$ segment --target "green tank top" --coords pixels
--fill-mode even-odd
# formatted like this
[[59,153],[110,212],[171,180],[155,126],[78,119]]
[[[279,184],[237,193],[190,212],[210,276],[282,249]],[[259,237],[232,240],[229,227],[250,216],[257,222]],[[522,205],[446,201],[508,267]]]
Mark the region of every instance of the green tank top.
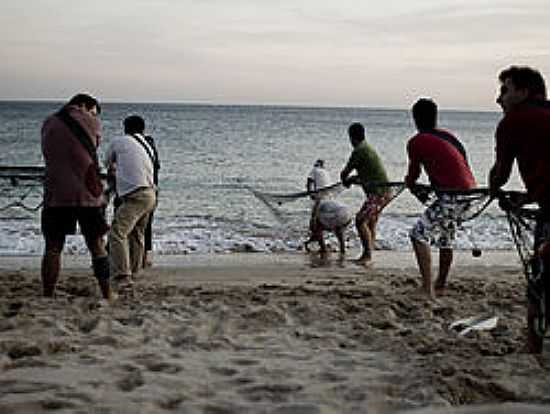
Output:
[[354,169],[356,170],[365,193],[383,194],[389,190],[385,187],[375,188],[371,188],[367,191],[366,185],[370,183],[379,183],[388,181],[387,175],[380,158],[374,149],[364,141],[363,141],[353,150],[347,165],[349,169]]

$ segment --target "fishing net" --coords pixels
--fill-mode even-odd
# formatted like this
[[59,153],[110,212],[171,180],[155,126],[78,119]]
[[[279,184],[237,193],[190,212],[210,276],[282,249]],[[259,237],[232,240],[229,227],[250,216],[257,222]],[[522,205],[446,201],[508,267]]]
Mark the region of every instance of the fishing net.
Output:
[[[14,209],[24,210],[28,212],[35,212],[42,207],[44,174],[44,167],[40,166],[0,166],[0,213]],[[109,181],[106,173],[100,173],[100,177],[105,189],[103,196],[107,204],[114,193],[114,189],[112,185]]]
[[533,328],[536,335],[542,338],[545,336],[547,321],[547,311],[549,307],[548,301],[550,300],[550,283],[544,279],[543,266],[535,251],[535,239],[534,235],[540,210],[535,207],[526,205],[522,202],[526,199],[525,193],[510,191],[501,191],[498,195],[500,208],[505,212],[515,246],[522,264],[527,283],[527,297],[529,302],[534,308],[536,312]]
[[[307,198],[315,199],[318,198],[324,199],[329,198],[335,198],[347,188],[340,182],[336,183],[313,191],[306,191],[283,194],[279,193],[262,192],[249,187],[248,188],[258,199],[264,203],[277,218],[284,220],[285,214],[284,210],[281,208],[284,204]],[[389,195],[386,206],[406,188],[404,182],[384,182],[382,183],[371,183],[362,187],[367,191],[376,191],[381,188],[386,188]]]
[[340,181],[332,185],[313,191],[306,191],[283,194],[257,191],[249,187],[249,189],[256,197],[269,206],[275,208],[284,204],[306,198],[333,198],[340,194],[345,188]]
[[43,175],[44,171],[43,167],[0,167],[0,212],[5,212],[12,209],[21,209],[30,212],[35,212],[42,206],[42,191]]
[[532,207],[530,208],[525,206],[517,201],[522,193],[508,191],[507,193],[503,191],[499,193],[499,207],[505,212],[508,222],[513,241],[523,266],[525,275],[528,280],[532,278],[532,263],[534,256],[534,233],[538,209]]

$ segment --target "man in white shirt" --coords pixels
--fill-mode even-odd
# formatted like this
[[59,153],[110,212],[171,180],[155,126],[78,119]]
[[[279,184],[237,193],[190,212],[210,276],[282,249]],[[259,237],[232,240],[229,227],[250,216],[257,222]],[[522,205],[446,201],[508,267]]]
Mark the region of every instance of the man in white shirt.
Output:
[[[325,196],[321,193],[314,193],[309,196],[314,202],[312,207],[309,227],[310,231],[310,237],[305,243],[305,249],[309,251],[308,244],[316,240],[319,244],[321,250],[324,254],[326,248],[322,234],[322,230],[318,221],[319,207],[320,202]],[[330,185],[331,179],[328,172],[324,167],[324,160],[319,159],[316,160],[312,169],[307,178],[306,187],[308,192],[314,192]]]
[[[331,180],[330,176],[328,172],[324,167],[324,160],[318,159],[314,164],[314,166],[309,175],[306,182],[307,191],[316,191],[320,189],[328,186],[331,184]],[[320,194],[310,196],[313,199],[318,199]]]
[[[340,255],[344,256],[345,252],[344,231],[351,221],[351,216],[346,206],[333,200],[329,200],[330,194],[321,192],[309,195],[314,202],[311,213],[310,224],[310,237],[305,243],[305,249],[309,252],[309,244],[316,240],[319,244],[321,254],[326,254],[327,250],[323,235],[323,231],[333,231],[338,239]],[[329,172],[324,168],[325,164],[323,159],[318,159],[315,163],[307,179],[306,187],[308,192],[314,192],[331,185],[331,178]]]
[[110,273],[115,280],[132,283],[132,278],[142,267],[144,251],[144,232],[150,213],[154,208],[156,200],[154,180],[153,151],[143,136],[145,122],[140,116],[132,115],[124,120],[124,136],[114,138],[109,147],[106,154],[106,163],[109,169],[115,171],[116,193],[122,204],[115,211],[109,237],[110,251]]

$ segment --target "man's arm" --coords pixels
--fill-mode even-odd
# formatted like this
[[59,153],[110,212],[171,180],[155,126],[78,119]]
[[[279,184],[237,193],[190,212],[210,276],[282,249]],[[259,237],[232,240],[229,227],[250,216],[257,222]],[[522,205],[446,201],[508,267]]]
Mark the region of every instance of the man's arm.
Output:
[[348,180],[348,176],[349,176],[353,169],[349,167],[349,163],[341,172],[340,175],[340,179],[342,183],[345,187],[349,187],[351,184]]
[[355,169],[354,160],[354,152],[353,151],[346,165],[343,169],[340,174],[340,180],[345,187],[350,187],[351,183],[352,182],[349,182],[348,178],[351,172]]
[[512,145],[506,138],[504,125],[502,121],[497,128],[496,137],[495,162],[490,171],[489,176],[489,187],[492,193],[495,192],[508,181],[512,170],[513,163],[515,158]]
[[309,192],[311,192],[315,190],[315,183],[314,179],[310,176],[307,178],[306,185],[306,190]]
[[113,146],[112,142],[107,149],[105,154],[104,163],[108,170],[112,168],[116,162],[116,154],[113,147]]
[[489,187],[492,193],[493,193],[501,187],[508,181],[511,171],[512,167],[512,163],[504,163],[500,160],[497,159],[494,164],[490,171],[489,176]]
[[408,160],[409,158],[408,169],[407,174],[404,180],[407,187],[409,188],[413,187],[419,177],[421,173],[421,166],[419,158],[416,154],[410,143],[407,146]]

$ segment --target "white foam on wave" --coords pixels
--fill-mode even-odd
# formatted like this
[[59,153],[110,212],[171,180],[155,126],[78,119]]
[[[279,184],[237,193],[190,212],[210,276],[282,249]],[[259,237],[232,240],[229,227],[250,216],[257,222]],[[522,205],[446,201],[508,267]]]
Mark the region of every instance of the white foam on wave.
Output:
[[[243,221],[193,217],[180,217],[176,220],[156,220],[154,227],[153,249],[159,254],[211,254],[235,252],[290,252],[299,250],[307,236],[307,221],[290,226],[268,225]],[[465,230],[458,231],[455,247],[459,249],[470,249],[474,247],[493,250],[508,249],[515,248],[509,232],[507,223],[504,217],[483,216],[465,224]],[[44,247],[38,220],[0,220],[0,255],[41,255]],[[418,216],[384,215],[379,220],[376,245],[380,249],[401,251],[410,250],[409,230],[416,222]],[[78,255],[87,253],[83,238],[77,235],[67,237],[64,253]],[[352,224],[346,232],[348,248],[359,248],[360,244],[354,227]],[[327,234],[327,240],[334,240],[333,235]]]

